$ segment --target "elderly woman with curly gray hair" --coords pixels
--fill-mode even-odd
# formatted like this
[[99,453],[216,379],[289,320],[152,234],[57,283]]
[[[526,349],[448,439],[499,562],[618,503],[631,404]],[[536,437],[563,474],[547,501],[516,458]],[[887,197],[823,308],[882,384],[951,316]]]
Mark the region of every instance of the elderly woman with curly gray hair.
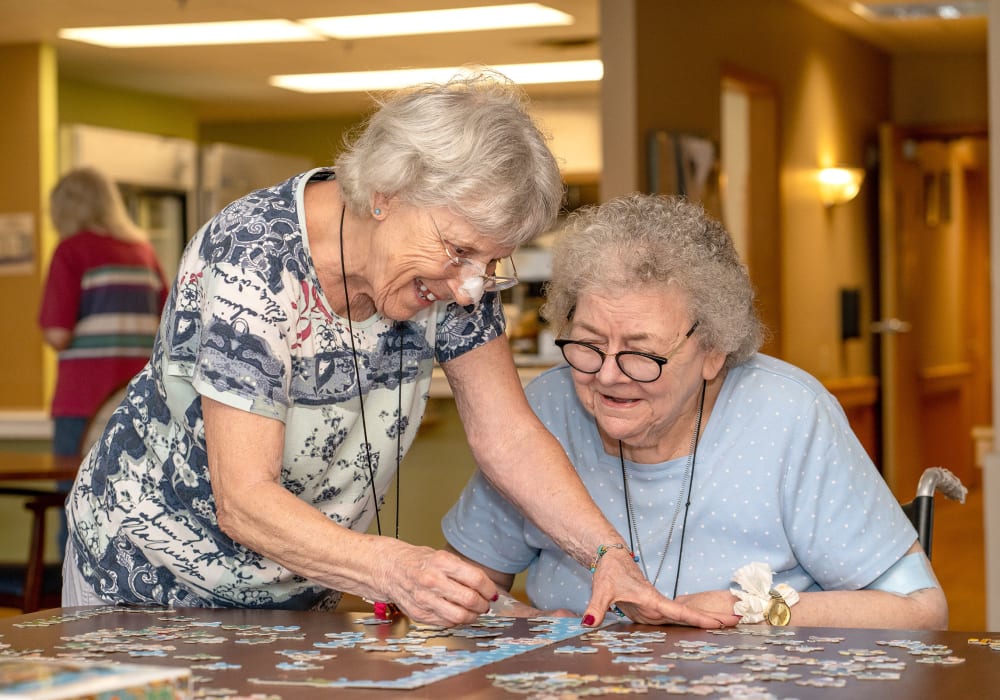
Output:
[[[851,429],[837,400],[813,377],[786,362],[758,353],[764,332],[755,310],[752,284],[725,228],[685,198],[636,194],[579,211],[553,247],[553,270],[542,312],[556,330],[565,363],[543,373],[526,388],[531,407],[564,448],[588,490],[634,554],[646,578],[668,597],[719,616],[735,614],[741,622],[840,627],[942,628],[947,626],[947,604],[914,530]],[[567,556],[477,472],[443,522],[452,549],[481,566],[502,589],[509,589],[516,573],[527,570],[526,591],[533,606],[514,605],[517,613],[580,611],[590,598],[590,572]]]
[[[622,600],[641,619],[667,619],[711,628],[731,621],[667,600],[643,579],[619,535],[591,501],[560,446],[530,411],[512,360],[498,292],[517,281],[497,275],[497,264],[517,247],[553,226],[564,194],[559,170],[518,89],[497,75],[486,72],[394,93],[369,118],[331,168],[319,168],[250,194],[228,205],[199,231],[185,251],[149,364],[131,381],[126,397],[83,464],[68,501],[70,536],[65,568],[64,605],[112,602],[231,607],[330,608],[344,591],[371,600],[383,617],[395,609],[423,622],[452,626],[486,612],[499,592],[484,572],[451,554],[381,535],[380,506],[423,417],[435,360],[447,375],[473,454],[486,477],[575,560],[587,565],[602,546],[612,548],[594,575],[593,598],[582,622],[594,625],[612,600]],[[373,520],[380,534],[366,534]]]

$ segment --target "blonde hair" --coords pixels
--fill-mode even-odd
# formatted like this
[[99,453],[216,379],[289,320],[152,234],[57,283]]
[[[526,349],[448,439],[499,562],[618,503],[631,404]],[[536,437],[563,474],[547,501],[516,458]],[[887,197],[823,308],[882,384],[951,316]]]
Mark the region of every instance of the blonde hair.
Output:
[[50,193],[50,217],[61,238],[65,239],[85,230],[106,234],[118,239],[128,241],[148,241],[147,233],[133,223],[127,212],[117,187],[97,169],[90,167],[82,167],[70,171],[63,176]]
[[524,92],[502,74],[484,70],[439,84],[427,84],[390,94],[364,123],[335,162],[336,175],[349,209],[358,214],[370,209],[375,193],[397,197],[417,207],[443,206],[467,220],[482,235],[504,245],[520,245],[553,227],[565,192],[558,166],[544,137],[527,112]]

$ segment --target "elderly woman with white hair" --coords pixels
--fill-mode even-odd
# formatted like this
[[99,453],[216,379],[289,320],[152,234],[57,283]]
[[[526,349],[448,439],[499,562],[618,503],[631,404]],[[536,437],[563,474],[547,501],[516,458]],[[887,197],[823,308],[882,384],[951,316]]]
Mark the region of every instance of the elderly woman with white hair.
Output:
[[[553,247],[553,270],[541,312],[553,325],[566,363],[544,372],[526,390],[534,411],[564,447],[589,492],[635,554],[647,579],[669,598],[722,616],[735,613],[743,623],[840,627],[945,628],[948,606],[916,533],[853,432],[838,402],[817,380],[797,367],[758,352],[764,331],[755,310],[753,287],[728,233],[699,206],[683,198],[633,194],[579,212]],[[509,588],[516,573],[527,570],[527,593],[535,608],[518,608],[518,614],[537,614],[539,609],[577,612],[587,606],[591,573],[568,557],[477,473],[443,523],[452,548],[482,567],[501,588]]]
[[367,533],[391,482],[423,416],[435,359],[448,378],[474,456],[489,479],[576,560],[587,565],[601,547],[610,548],[594,577],[594,599],[582,622],[594,625],[612,600],[622,601],[638,617],[711,627],[734,621],[667,600],[643,579],[620,536],[594,506],[559,445],[530,412],[506,340],[498,292],[517,281],[496,275],[497,262],[553,225],[564,193],[557,165],[515,86],[489,72],[400,92],[382,103],[335,163],[235,200],[202,228],[185,251],[150,363],[136,376],[102,438],[85,460],[68,502],[71,534],[63,604],[118,602],[202,606],[330,608],[345,591],[375,602],[378,615],[397,609],[419,621],[451,626],[486,612],[499,591],[480,570],[449,553]]

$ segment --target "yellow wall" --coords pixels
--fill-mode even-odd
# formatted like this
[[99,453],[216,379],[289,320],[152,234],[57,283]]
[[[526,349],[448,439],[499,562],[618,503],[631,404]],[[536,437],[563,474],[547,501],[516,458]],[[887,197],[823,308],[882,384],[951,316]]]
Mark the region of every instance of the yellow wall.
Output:
[[204,143],[221,142],[299,155],[310,159],[316,167],[332,164],[336,153],[340,150],[345,132],[357,123],[361,116],[356,119],[341,118],[256,122],[222,122],[202,123],[199,127],[199,140]]
[[196,139],[198,134],[198,123],[192,106],[189,102],[175,98],[105,87],[99,85],[61,79],[59,83],[59,123],[64,124],[81,124],[148,133],[172,137]]
[[13,409],[41,407],[44,398],[42,337],[35,321],[40,297],[39,291],[43,270],[41,259],[49,245],[45,238],[46,224],[45,202],[48,189],[54,182],[55,139],[51,132],[55,122],[55,55],[50,49],[36,45],[0,46],[0,94],[4,94],[4,109],[0,111],[0,150],[5,161],[0,173],[0,214],[30,214],[35,240],[33,267],[27,271],[0,275],[0,316],[3,320],[7,339],[0,347],[0,408]]

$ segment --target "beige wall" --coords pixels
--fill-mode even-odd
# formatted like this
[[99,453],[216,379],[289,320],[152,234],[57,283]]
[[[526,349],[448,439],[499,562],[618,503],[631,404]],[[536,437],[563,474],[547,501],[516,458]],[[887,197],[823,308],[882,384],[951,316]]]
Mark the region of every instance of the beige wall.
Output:
[[891,71],[892,91],[892,120],[900,126],[930,126],[946,124],[969,125],[986,125],[988,118],[988,94],[987,57],[985,51],[959,54],[912,54],[893,58]]
[[[202,122],[198,128],[198,138],[202,143],[223,142],[290,153],[307,157],[317,166],[332,164],[343,143],[345,135],[363,119],[364,115],[360,114],[353,117],[333,117],[326,119],[254,122]],[[600,169],[600,103],[595,97],[557,100],[535,100],[529,105],[532,113],[550,140],[550,145],[565,173],[595,175]]]
[[[875,192],[870,182],[856,201],[829,212],[818,201],[814,170],[820,166],[841,163],[861,166],[876,139],[878,123],[890,117],[890,65],[888,56],[828,25],[788,0],[714,0],[710,2],[659,2],[655,0],[608,0],[602,4],[602,19],[635,12],[634,35],[602,36],[603,52],[634,53],[635,76],[606,70],[606,81],[627,82],[634,79],[639,87],[633,124],[605,125],[605,141],[610,131],[633,132],[634,183],[644,188],[646,177],[644,158],[646,134],[655,129],[690,132],[719,141],[721,84],[725,75],[746,76],[773,87],[778,99],[778,141],[776,145],[779,174],[780,236],[775,256],[781,260],[780,324],[778,346],[783,357],[824,379],[873,373],[869,338],[841,343],[839,336],[839,289],[860,286],[866,314],[872,312],[872,271],[867,250],[875,229],[867,208]],[[609,159],[631,157],[605,149],[605,173],[620,171]],[[608,192],[623,191],[613,183],[602,182]]]

